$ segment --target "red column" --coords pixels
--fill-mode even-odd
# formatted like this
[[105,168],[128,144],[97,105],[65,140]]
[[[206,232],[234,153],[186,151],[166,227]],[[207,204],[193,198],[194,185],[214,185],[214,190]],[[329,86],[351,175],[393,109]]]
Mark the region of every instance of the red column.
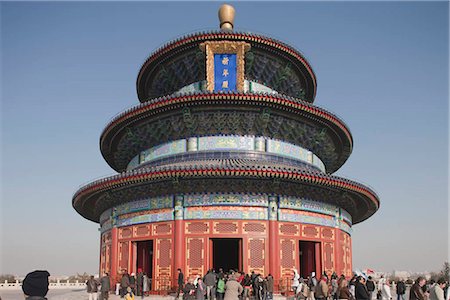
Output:
[[279,242],[278,221],[269,220],[269,225],[269,271],[276,280],[279,279],[280,275],[280,259]]
[[[268,215],[269,217],[269,251],[268,255],[269,261],[269,273],[274,277],[275,283],[279,282],[280,278],[280,260],[279,239],[278,216],[278,201],[277,197],[272,197],[272,195],[269,199],[269,211]],[[276,293],[278,290],[279,284],[275,284],[274,288]]]
[[[98,273],[100,277],[101,278],[103,274],[104,270],[102,268],[102,261],[103,260],[106,259],[106,255],[105,253],[105,257],[102,259],[102,253],[103,239],[103,235],[104,234],[100,233],[100,251],[99,255],[100,253],[99,259],[100,257],[99,263],[100,261],[99,268],[99,273]],[[106,263],[105,264],[106,266]]]
[[115,290],[115,285],[119,277],[118,276],[118,246],[118,231],[117,227],[113,227],[111,230],[111,247],[110,264],[110,268],[111,288]]
[[343,274],[343,267],[341,263],[341,256],[342,258],[344,254],[342,252],[342,245],[340,240],[341,238],[341,233],[339,228],[335,228],[334,230],[335,234],[335,244],[334,242],[335,248],[334,255],[335,267],[335,271],[338,276],[341,274]]
[[350,277],[352,274],[352,269],[353,271],[352,264],[352,240],[350,235],[348,236],[349,244],[349,254],[348,258],[349,256],[348,269],[348,273]]
[[183,195],[179,195],[175,197],[174,202],[174,248],[173,281],[172,287],[177,286],[178,274],[177,269],[180,268],[185,275],[188,273],[184,269],[185,246],[184,243],[184,231],[183,208]]

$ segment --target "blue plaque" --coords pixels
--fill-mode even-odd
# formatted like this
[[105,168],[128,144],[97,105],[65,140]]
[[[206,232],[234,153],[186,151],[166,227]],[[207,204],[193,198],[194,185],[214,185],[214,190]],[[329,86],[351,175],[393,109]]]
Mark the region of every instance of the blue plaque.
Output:
[[214,91],[236,91],[237,82],[236,81],[237,66],[236,63],[236,54],[214,54]]

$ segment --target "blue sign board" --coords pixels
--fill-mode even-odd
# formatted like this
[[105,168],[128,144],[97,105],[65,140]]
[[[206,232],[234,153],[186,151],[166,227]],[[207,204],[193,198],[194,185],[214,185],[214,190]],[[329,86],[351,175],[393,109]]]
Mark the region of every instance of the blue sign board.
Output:
[[236,61],[236,54],[214,54],[214,91],[236,91],[237,82],[236,79],[237,68]]

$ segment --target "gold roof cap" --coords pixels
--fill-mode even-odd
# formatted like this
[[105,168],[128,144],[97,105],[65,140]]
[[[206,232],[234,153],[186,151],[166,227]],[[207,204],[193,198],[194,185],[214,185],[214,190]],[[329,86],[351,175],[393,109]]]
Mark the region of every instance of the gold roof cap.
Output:
[[218,12],[219,19],[220,21],[220,29],[223,30],[227,30],[232,31],[234,26],[234,21],[235,11],[234,7],[228,4],[223,4],[220,8]]

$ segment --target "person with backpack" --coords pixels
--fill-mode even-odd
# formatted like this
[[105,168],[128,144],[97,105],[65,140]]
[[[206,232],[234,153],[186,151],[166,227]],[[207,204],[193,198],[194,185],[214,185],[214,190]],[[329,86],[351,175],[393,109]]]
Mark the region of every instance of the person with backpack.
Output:
[[308,298],[309,296],[309,288],[307,284],[303,278],[300,278],[299,283],[300,283],[297,289],[296,294],[296,298],[297,300],[299,299],[304,300]]
[[405,300],[406,289],[405,282],[403,280],[399,280],[397,283],[396,292],[397,296],[397,300]]

